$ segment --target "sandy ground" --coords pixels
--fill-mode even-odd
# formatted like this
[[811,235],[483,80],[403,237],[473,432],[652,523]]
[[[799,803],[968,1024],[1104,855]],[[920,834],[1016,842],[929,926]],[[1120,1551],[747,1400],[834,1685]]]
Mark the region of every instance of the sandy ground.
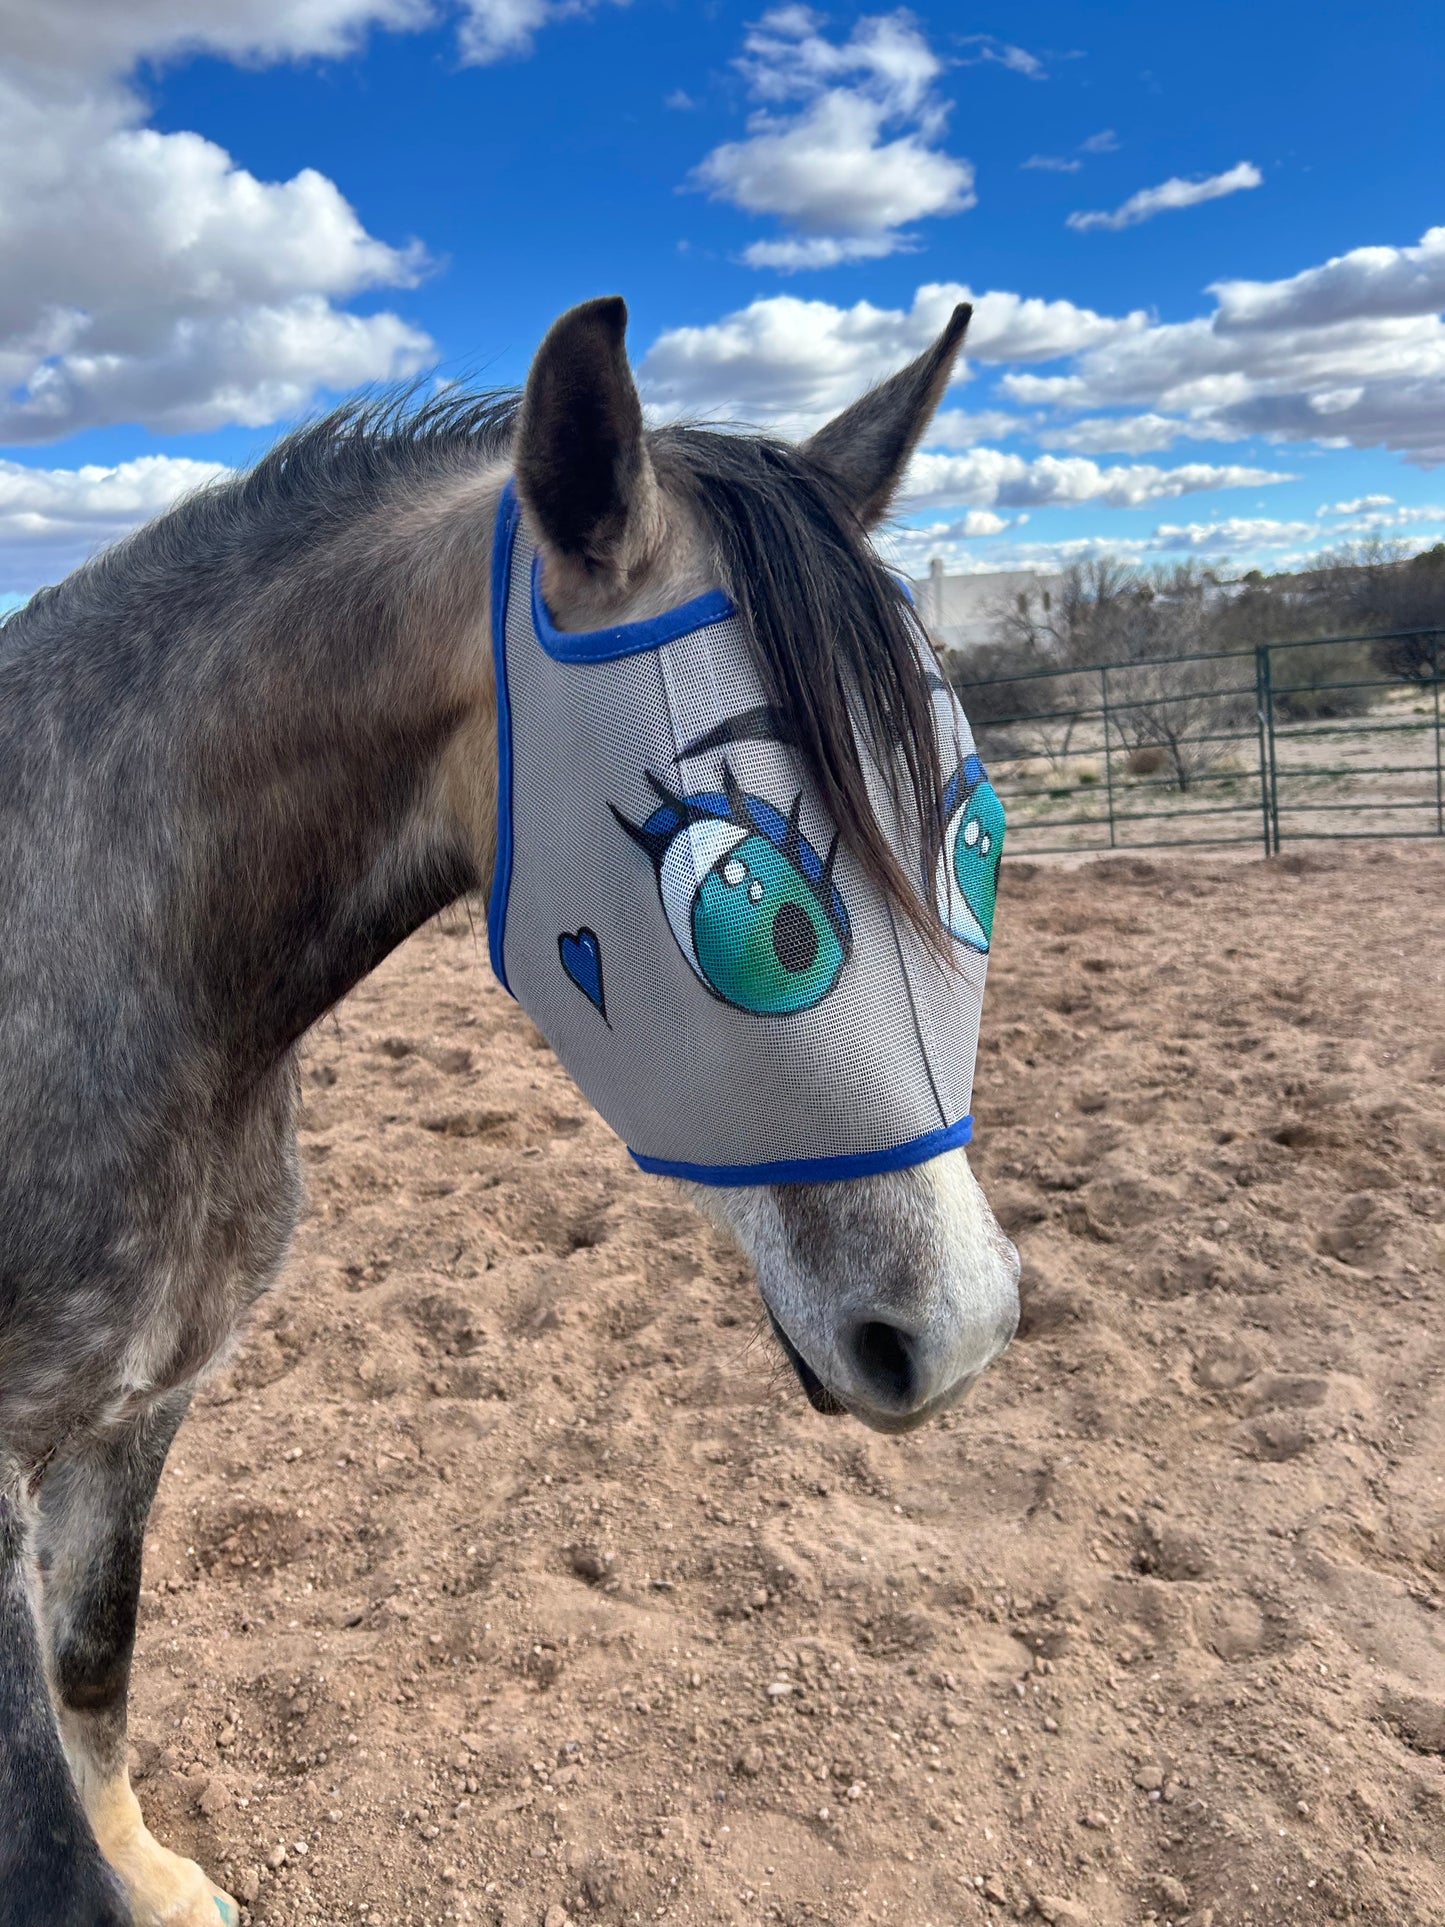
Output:
[[1025,1258],[1022,1334],[964,1410],[901,1442],[814,1415],[758,1330],[756,1299],[742,1263],[657,1181],[638,1175],[490,975],[463,912],[417,936],[320,1031],[306,1055],[304,1150],[312,1202],[289,1273],[180,1436],[149,1541],[134,1717],[137,1787],[157,1832],[223,1876],[261,1923],[874,1923],[942,1927],[992,1920],[1245,1927],[1345,1919],[1375,1927],[1439,1927],[1445,1913],[1445,849],[1402,845],[1255,861],[1006,866],[976,1105],[976,1167]]

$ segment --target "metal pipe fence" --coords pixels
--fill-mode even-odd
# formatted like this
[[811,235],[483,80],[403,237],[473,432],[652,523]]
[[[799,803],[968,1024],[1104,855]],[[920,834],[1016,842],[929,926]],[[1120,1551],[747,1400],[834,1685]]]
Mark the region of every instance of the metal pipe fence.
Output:
[[1040,669],[979,681],[954,677],[986,764],[1008,812],[1010,851],[1035,855],[1253,844],[1274,855],[1289,841],[1445,835],[1445,629],[1286,642],[1166,659]]

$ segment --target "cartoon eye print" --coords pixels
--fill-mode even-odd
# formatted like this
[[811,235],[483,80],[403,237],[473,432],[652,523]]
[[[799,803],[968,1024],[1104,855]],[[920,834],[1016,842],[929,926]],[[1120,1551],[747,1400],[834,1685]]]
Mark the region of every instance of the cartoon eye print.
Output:
[[946,786],[942,804],[943,835],[936,876],[936,899],[940,918],[959,941],[985,954],[989,951],[995,906],[998,873],[1004,845],[1005,821],[1004,809],[976,754],[969,754]]
[[727,763],[722,764],[723,794],[676,795],[649,771],[646,779],[659,798],[659,807],[639,826],[612,810],[621,827],[651,858],[665,915],[682,954],[709,991],[727,1004],[760,1015],[786,1015],[809,1009],[830,994],[851,951],[851,931],[845,905],[831,879],[838,839],[824,859],[800,831],[801,795],[786,818],[763,798],[743,792]]

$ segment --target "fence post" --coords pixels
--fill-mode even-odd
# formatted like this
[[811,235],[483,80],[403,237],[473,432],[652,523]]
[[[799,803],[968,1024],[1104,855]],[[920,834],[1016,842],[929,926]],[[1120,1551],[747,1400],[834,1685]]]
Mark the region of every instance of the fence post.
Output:
[[1434,722],[1436,759],[1437,819],[1437,833],[1445,837],[1445,766],[1442,761],[1441,673],[1440,632],[1436,631],[1432,637],[1432,662],[1434,693]]
[[[1107,804],[1109,827],[1109,846],[1112,850],[1116,845],[1111,753],[1111,727],[1108,685],[1108,666],[1100,666],[1102,708],[1105,742]],[[1437,750],[1438,746],[1438,688],[1437,684]]]
[[1255,649],[1256,683],[1256,706],[1258,733],[1259,776],[1264,854],[1270,857],[1274,847],[1272,832],[1272,746],[1273,728],[1269,647],[1260,643]]
[[1274,854],[1278,856],[1281,846],[1279,780],[1276,746],[1276,717],[1272,673],[1272,646],[1266,643],[1266,709],[1269,758],[1271,824]]

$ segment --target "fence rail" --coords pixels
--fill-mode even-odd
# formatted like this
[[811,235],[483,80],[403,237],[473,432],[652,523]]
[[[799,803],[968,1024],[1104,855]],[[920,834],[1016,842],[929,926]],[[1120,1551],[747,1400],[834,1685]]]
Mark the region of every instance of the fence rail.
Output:
[[954,678],[992,778],[1008,810],[1010,848],[1020,854],[1080,854],[1088,851],[1257,845],[1275,855],[1287,841],[1445,835],[1445,724],[1442,720],[1445,629],[1294,641],[1162,660],[1043,669],[982,681]]

